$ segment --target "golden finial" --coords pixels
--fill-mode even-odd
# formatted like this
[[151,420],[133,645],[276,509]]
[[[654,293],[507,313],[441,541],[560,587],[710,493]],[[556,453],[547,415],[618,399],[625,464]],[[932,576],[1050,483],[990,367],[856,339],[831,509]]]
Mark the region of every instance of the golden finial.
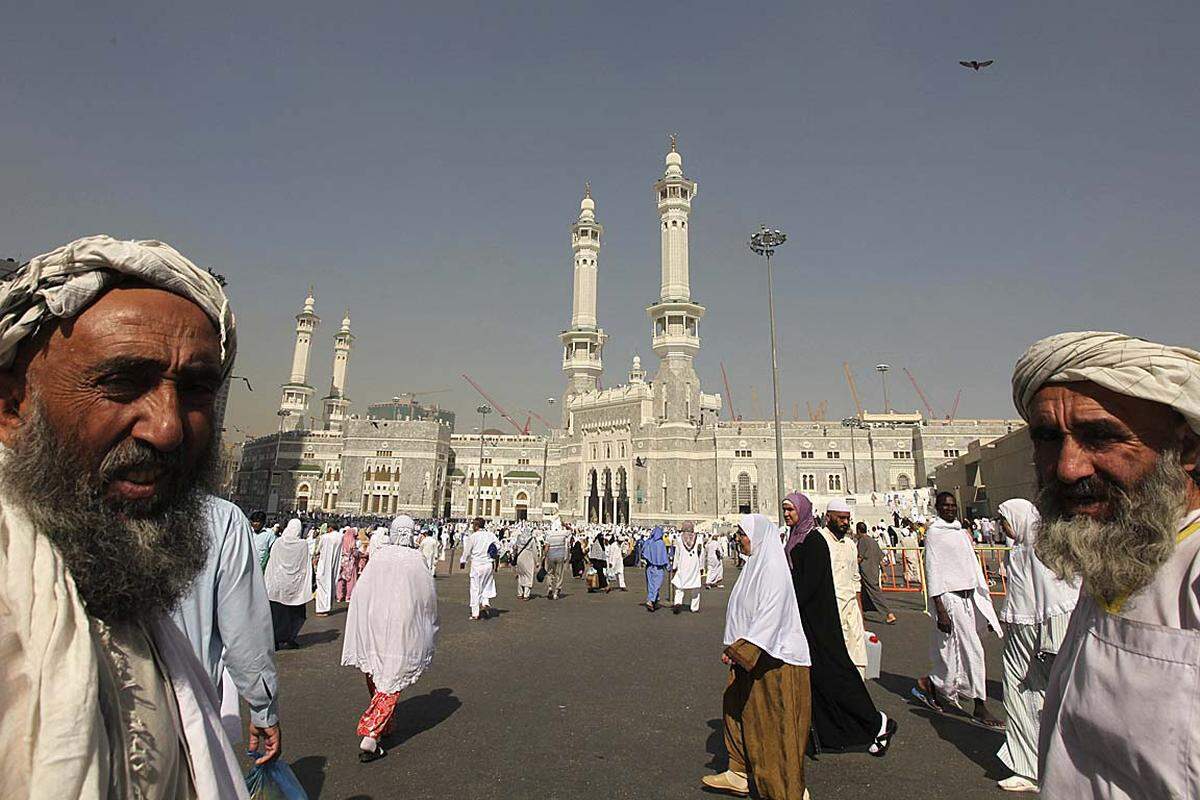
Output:
[[670,146],[671,152],[677,152],[677,143],[678,133],[669,133],[670,142]]
[[585,198],[591,198],[591,194],[590,181],[585,181]]

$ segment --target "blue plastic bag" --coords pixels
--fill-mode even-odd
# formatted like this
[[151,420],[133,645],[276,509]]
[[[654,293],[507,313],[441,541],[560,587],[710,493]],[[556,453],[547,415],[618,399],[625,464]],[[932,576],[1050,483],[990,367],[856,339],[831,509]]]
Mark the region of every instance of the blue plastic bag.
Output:
[[[254,765],[246,776],[245,781],[250,800],[308,800],[307,794],[289,766],[278,758],[263,765]],[[252,759],[260,758],[262,754],[257,752],[251,752],[246,755]]]

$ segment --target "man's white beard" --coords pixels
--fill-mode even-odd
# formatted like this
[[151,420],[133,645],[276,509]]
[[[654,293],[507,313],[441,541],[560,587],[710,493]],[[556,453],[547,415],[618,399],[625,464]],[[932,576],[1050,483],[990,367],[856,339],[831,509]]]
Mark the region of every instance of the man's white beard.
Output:
[[1148,585],[1174,551],[1178,524],[1185,507],[1190,476],[1183,470],[1178,451],[1162,451],[1150,473],[1129,492],[1107,481],[1096,486],[1106,494],[1113,513],[1109,520],[1098,520],[1082,515],[1068,516],[1062,499],[1063,486],[1057,482],[1041,489],[1037,503],[1044,519],[1035,546],[1037,557],[1062,579],[1081,576],[1088,593],[1108,603],[1131,596]]
[[[154,456],[144,444],[127,441],[113,448],[99,467],[89,467],[78,443],[58,434],[48,420],[37,400],[0,468],[0,488],[27,513],[38,531],[47,536],[59,551],[89,614],[110,622],[146,619],[169,609],[180,599],[207,560],[208,543],[202,507],[214,462],[212,445],[190,468],[178,463],[177,455]],[[138,504],[111,504],[103,498],[104,473],[115,465],[129,465],[148,458],[163,462],[167,474],[158,499]]]

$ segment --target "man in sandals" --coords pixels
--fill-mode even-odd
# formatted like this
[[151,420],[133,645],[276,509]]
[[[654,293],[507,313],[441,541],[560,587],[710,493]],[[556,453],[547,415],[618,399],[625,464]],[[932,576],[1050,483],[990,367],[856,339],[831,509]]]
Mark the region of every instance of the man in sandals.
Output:
[[974,709],[971,720],[980,727],[1002,731],[1005,725],[989,711],[986,704],[986,674],[983,645],[978,630],[981,624],[1000,636],[1000,625],[990,599],[987,583],[974,552],[970,535],[959,522],[956,499],[950,491],[937,494],[935,506],[938,517],[926,532],[925,551],[926,580],[931,616],[935,624],[931,645],[932,668],[929,674],[919,679],[912,693],[915,698],[935,711],[944,712],[947,702],[959,706],[959,697],[974,699]]

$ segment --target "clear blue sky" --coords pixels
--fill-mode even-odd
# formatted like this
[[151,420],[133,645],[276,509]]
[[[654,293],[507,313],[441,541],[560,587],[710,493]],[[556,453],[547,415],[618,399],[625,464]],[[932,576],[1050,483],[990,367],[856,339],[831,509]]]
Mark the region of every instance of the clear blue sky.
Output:
[[[514,412],[562,393],[558,333],[570,321],[570,232],[585,179],[590,179],[606,238],[600,260],[599,320],[611,336],[605,355],[607,384],[620,382],[636,349],[653,374],[645,307],[658,295],[660,247],[651,185],[661,173],[668,132],[678,130],[686,173],[700,182],[690,241],[693,296],[708,306],[698,370],[710,391],[718,390],[723,359],[743,414],[755,385],[766,411],[770,385],[764,274],[743,243],[760,221],[788,231],[791,240],[776,258],[784,407],[828,399],[832,417],[850,409],[840,362],[851,361],[868,404],[881,405],[873,364],[890,361],[893,406],[919,406],[899,366],[912,368],[940,411],[963,389],[961,415],[1011,415],[1007,382],[1014,357],[1036,337],[1068,328],[1111,328],[1194,347],[1200,230],[1200,82],[1195,71],[1200,9],[1194,2],[796,3],[751,7],[735,3],[368,3],[16,4],[0,27],[0,254],[26,258],[84,234],[163,239],[228,276],[240,327],[239,367],[256,389],[234,388],[229,423],[254,432],[269,431],[290,362],[294,320],[309,283],[315,284],[320,316],[311,369],[319,398],[329,386],[333,332],[349,306],[358,340],[350,365],[350,395],[358,408],[404,390],[454,388],[434,398],[465,412],[478,403],[458,373],[468,371]],[[997,62],[978,74],[956,64],[972,57]]]

